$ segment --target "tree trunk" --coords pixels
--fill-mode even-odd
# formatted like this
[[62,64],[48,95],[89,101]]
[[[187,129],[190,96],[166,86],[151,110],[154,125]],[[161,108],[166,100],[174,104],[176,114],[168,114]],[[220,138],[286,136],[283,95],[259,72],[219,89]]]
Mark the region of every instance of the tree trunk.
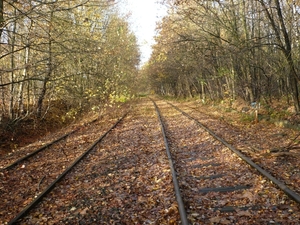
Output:
[[[22,116],[20,115],[24,113],[24,111],[23,94],[24,86],[25,82],[21,82],[19,87],[18,98],[18,113],[19,115],[17,116]],[[28,64],[29,56],[29,47],[26,47],[25,50],[25,67],[23,71],[22,78],[25,80],[27,76],[27,69],[26,65]]]
[[1,40],[4,24],[4,12],[3,14],[4,9],[3,4],[3,0],[0,0],[0,38]]
[[[261,5],[262,5],[265,12],[275,33],[276,38],[281,48],[280,48],[283,52],[289,66],[289,71],[288,78],[291,85],[291,89],[290,92],[292,95],[294,102],[295,113],[299,113],[300,107],[297,83],[300,79],[297,74],[295,69],[295,65],[293,60],[292,51],[291,38],[288,33],[284,19],[282,13],[282,11],[279,0],[275,0],[276,7],[278,19],[280,24],[280,30],[277,25],[276,27],[276,22],[274,19],[274,17],[270,12],[264,2],[265,1],[260,1]],[[283,37],[281,37],[280,33],[282,33]],[[284,42],[282,40],[283,38]]]
[[47,86],[48,83],[52,74],[53,67],[52,62],[53,64],[52,53],[52,22],[54,11],[52,11],[50,17],[49,27],[48,34],[49,43],[48,44],[48,53],[49,55],[47,67],[47,74],[46,74],[43,82],[41,91],[38,99],[37,106],[37,118],[39,118],[40,119],[42,115],[43,103],[45,96],[46,96]]
[[[15,40],[16,28],[17,24],[15,20],[13,24],[13,29],[11,35],[11,53],[12,51],[11,58],[11,71],[12,69],[11,76],[10,94],[9,107],[9,116],[10,120],[13,120],[15,116],[14,109],[14,92],[15,88],[14,79],[15,73],[14,75],[15,61],[15,56],[14,52],[15,48]],[[16,9],[14,9],[14,14],[16,17]]]
[[296,78],[293,74],[294,73],[290,73],[290,82],[292,91],[292,95],[295,111],[298,114],[300,112],[299,101],[299,94],[297,82],[298,84],[298,82]]

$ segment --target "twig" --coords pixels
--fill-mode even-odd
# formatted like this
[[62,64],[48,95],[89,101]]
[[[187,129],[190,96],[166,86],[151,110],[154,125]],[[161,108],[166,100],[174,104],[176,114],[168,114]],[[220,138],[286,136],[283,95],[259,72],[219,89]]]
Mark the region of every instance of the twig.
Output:
[[288,152],[289,150],[292,146],[293,142],[300,136],[300,132],[289,144],[284,148],[287,149]]
[[66,157],[68,159],[67,155],[64,151],[62,147],[61,150]]
[[64,150],[63,146],[64,145],[60,144],[60,149],[65,156],[67,160],[68,158],[68,157]]
[[40,190],[40,186],[45,177],[46,176],[43,176],[38,184],[38,192]]
[[300,156],[300,154],[299,153],[289,152],[276,152],[271,155],[273,156],[278,156],[276,157],[281,156],[291,156],[295,157]]

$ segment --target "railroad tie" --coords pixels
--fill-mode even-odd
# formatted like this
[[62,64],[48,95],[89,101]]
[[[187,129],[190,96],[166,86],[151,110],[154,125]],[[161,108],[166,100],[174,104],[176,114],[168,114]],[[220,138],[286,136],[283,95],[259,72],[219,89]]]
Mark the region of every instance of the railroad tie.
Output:
[[199,190],[199,192],[205,193],[214,192],[231,192],[235,191],[240,190],[250,189],[252,187],[249,185],[243,185],[241,186],[237,186],[225,187],[209,188],[204,188]]

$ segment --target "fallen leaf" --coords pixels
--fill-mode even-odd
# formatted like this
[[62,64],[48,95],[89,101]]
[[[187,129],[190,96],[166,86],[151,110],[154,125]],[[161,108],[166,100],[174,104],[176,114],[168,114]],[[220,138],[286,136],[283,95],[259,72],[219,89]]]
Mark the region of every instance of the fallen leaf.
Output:
[[236,215],[241,216],[251,216],[252,214],[248,211],[240,211],[236,213],[238,214]]
[[231,221],[227,219],[223,218],[222,218],[219,223],[222,224],[226,224],[224,225],[231,224]]
[[80,212],[81,215],[85,215],[87,213],[88,209],[87,207],[81,211]]
[[253,201],[254,197],[252,193],[249,191],[246,192],[242,195],[244,196],[242,197],[247,198],[251,201]]
[[220,217],[212,217],[214,218],[210,218],[210,223],[219,223],[221,219]]

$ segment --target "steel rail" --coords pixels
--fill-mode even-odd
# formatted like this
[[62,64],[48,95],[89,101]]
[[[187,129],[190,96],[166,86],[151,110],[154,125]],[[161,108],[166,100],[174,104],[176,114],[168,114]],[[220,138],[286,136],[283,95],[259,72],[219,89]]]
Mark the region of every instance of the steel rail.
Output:
[[65,175],[69,172],[89,153],[93,150],[98,143],[102,141],[107,134],[111,131],[125,118],[128,113],[127,111],[112,127],[111,127],[87,149],[84,153],[80,156],[62,173],[42,192],[27,206],[11,220],[8,224],[8,225],[12,225],[17,223],[18,220],[22,218],[35,206],[42,200],[44,196],[50,192],[60,180],[65,177]]
[[76,129],[66,134],[51,142],[46,144],[43,146],[32,152],[21,158],[17,160],[11,164],[1,169],[1,170],[5,170],[10,169],[17,165],[23,161],[35,155],[45,149],[62,140],[78,130],[79,129]]
[[[51,142],[48,143],[34,151],[19,159],[15,161],[9,165],[5,167],[1,168],[0,167],[0,171],[3,170],[11,169],[12,168],[19,164],[21,162],[33,156],[49,147],[58,142],[64,139],[74,133],[78,131],[81,128],[78,128],[56,139]],[[87,123],[87,124],[91,124],[97,121],[98,120],[97,118],[93,120]],[[85,126],[86,124],[82,125]]]
[[170,105],[180,112],[185,116],[194,121],[202,128],[205,130],[216,139],[222,143],[243,160],[248,164],[254,168],[259,172],[265,177],[275,184],[286,194],[297,203],[300,204],[300,195],[286,186],[286,185],[277,179],[268,172],[255,163],[248,157],[243,154],[223,139],[218,136],[212,131],[197,120],[176,106],[168,102],[169,106]]
[[161,129],[163,136],[164,141],[166,150],[172,175],[172,178],[175,191],[176,198],[178,205],[179,212],[181,220],[181,222],[183,225],[187,225],[189,224],[187,218],[186,212],[183,201],[181,195],[179,185],[173,163],[171,153],[170,153],[168,141],[166,135],[165,130],[161,116],[159,109],[156,103],[151,99],[155,107],[156,111],[160,124]]

